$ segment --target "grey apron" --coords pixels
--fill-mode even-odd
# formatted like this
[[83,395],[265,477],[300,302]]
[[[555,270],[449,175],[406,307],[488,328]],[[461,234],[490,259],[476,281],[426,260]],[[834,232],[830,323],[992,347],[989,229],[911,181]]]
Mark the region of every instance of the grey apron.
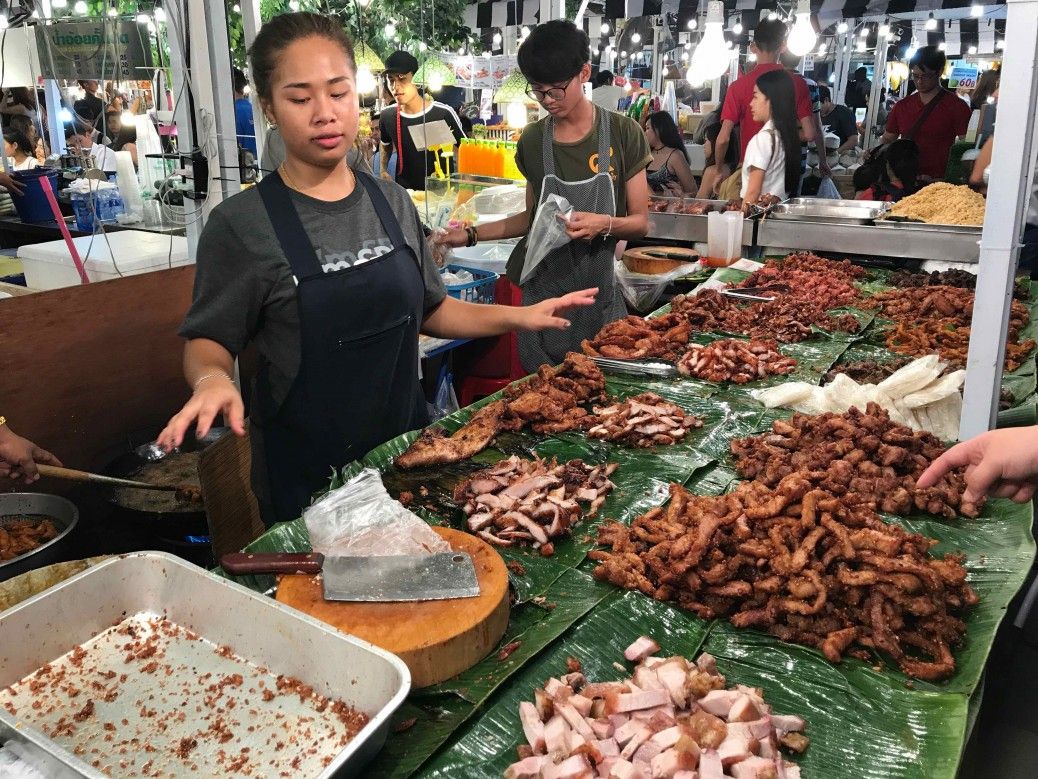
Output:
[[[599,287],[595,305],[572,309],[564,314],[572,323],[567,330],[550,329],[539,332],[519,332],[518,337],[519,356],[525,371],[534,372],[542,364],[554,365],[562,362],[569,351],[580,351],[581,340],[592,338],[605,324],[626,316],[627,311],[614,275],[615,237],[572,241],[548,254],[539,265],[531,278],[521,287],[525,306],[586,288]],[[556,177],[553,138],[555,121],[549,117],[545,125],[542,154],[545,174],[539,207],[550,193],[567,199],[576,211],[616,216],[615,191],[610,173],[610,124],[608,111],[598,109],[598,173],[587,179],[573,183]]]

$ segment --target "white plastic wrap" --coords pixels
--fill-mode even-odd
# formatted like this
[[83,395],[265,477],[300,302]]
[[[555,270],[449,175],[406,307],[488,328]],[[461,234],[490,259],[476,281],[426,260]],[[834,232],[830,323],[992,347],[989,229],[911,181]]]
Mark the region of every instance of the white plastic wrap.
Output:
[[478,192],[470,201],[479,214],[498,214],[511,215],[519,213],[526,209],[526,187],[509,184],[489,187]]
[[827,176],[820,180],[818,191],[816,197],[824,199],[841,199],[840,193],[831,177]]
[[433,531],[427,523],[390,497],[383,484],[378,470],[367,468],[341,487],[331,491],[303,513],[313,550],[328,556],[359,556],[420,555],[451,551],[449,544]]
[[640,311],[644,311],[653,306],[663,293],[666,288],[672,281],[695,272],[701,267],[699,263],[684,263],[664,274],[641,274],[630,271],[621,261],[616,261],[615,266],[615,275],[625,300],[630,306]]
[[563,220],[568,220],[573,211],[573,207],[566,198],[550,193],[537,209],[529,234],[525,259],[519,283],[523,284],[530,279],[538,266],[550,252],[563,246],[570,242]]

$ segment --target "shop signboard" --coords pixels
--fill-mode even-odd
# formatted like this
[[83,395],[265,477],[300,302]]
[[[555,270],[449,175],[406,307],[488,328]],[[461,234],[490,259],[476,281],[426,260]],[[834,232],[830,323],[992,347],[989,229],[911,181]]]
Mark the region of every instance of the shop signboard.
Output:
[[152,66],[150,36],[145,26],[132,20],[99,19],[79,21],[56,21],[51,24],[36,26],[37,44],[42,75],[46,78],[73,80],[89,79],[138,80],[141,76],[141,70],[150,70]]
[[955,89],[959,88],[970,89],[975,88],[978,80],[978,64],[974,62],[968,62],[964,60],[953,60],[949,78],[948,85],[950,89]]

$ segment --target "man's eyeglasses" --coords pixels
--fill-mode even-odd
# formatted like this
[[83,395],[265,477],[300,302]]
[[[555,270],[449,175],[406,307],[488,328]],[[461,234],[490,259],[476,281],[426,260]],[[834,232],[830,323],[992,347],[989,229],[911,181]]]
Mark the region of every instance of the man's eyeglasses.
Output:
[[525,90],[527,95],[541,104],[547,99],[554,101],[561,101],[565,96],[566,91],[576,76],[574,76],[561,86],[557,86],[542,90],[540,90],[529,87]]
[[938,78],[939,74],[935,71],[931,71],[919,68],[913,68],[909,71],[913,80],[918,80],[921,78]]

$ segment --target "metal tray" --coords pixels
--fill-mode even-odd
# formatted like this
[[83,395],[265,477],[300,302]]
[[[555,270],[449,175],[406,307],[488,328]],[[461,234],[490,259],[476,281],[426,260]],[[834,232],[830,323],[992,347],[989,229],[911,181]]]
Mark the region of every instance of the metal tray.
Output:
[[66,539],[78,523],[78,510],[75,505],[66,499],[59,496],[40,493],[0,493],[0,528],[4,525],[4,517],[19,515],[43,515],[51,518],[59,532],[57,536],[34,549],[12,559],[0,562],[0,582],[35,568],[44,566],[57,561],[60,557],[64,547],[70,542]]
[[932,232],[948,232],[980,235],[982,231],[982,226],[941,224],[892,219],[876,219],[875,226],[883,229],[898,230],[916,230]]
[[[195,706],[190,706],[183,724],[169,717],[162,740],[197,737],[199,742],[187,762],[153,750],[160,740],[146,741],[137,755],[110,752],[107,775],[74,754],[104,744],[106,734],[121,741],[139,730],[141,705],[161,711],[167,697],[177,701],[178,674],[144,673],[137,663],[125,662],[126,649],[115,644],[109,666],[128,674],[113,701],[94,694],[95,715],[78,724],[75,734],[55,742],[34,726],[64,715],[70,722],[89,696],[56,713],[21,706],[13,716],[2,704],[15,696],[7,689],[0,690],[0,742],[19,741],[57,777],[126,777],[136,775],[119,761],[135,757],[137,770],[150,758],[178,776],[210,776],[227,774],[228,768],[214,760],[220,746],[233,758],[247,741],[253,775],[278,775],[279,770],[267,771],[268,760],[290,760],[308,747],[305,743],[296,750],[269,738],[271,713],[280,715],[278,728],[298,718],[305,708],[298,696],[275,695],[272,702],[259,702],[258,680],[283,675],[300,680],[321,695],[347,703],[370,717],[368,724],[343,747],[327,746],[322,756],[331,758],[327,766],[311,761],[309,769],[292,771],[294,777],[363,776],[363,767],[385,743],[391,713],[401,704],[410,687],[410,672],[399,658],[228,580],[222,579],[169,554],[146,552],[117,557],[89,569],[0,614],[0,688],[9,687],[49,663],[57,664],[77,646],[90,645],[90,659],[101,658],[112,626],[129,620],[141,624],[160,616],[202,638],[193,640],[185,631],[164,640],[162,661],[225,680],[233,668],[248,680],[237,687],[225,687],[223,700],[246,697],[233,710],[235,741],[222,745],[202,738]],[[335,714],[315,714],[312,706],[305,712],[315,719],[308,725],[317,735],[326,734]],[[125,716],[128,730],[100,731],[102,721],[119,723]],[[216,647],[230,647],[237,659],[215,651]],[[194,704],[207,705],[200,694]]]
[[885,211],[890,209],[892,206],[891,202],[870,200],[825,199],[814,197],[796,197],[785,201],[791,205],[813,205],[820,204],[842,206],[854,208],[872,208]]
[[884,213],[882,209],[858,206],[837,205],[835,201],[816,201],[812,203],[794,204],[788,203],[774,206],[769,213],[768,218],[773,219],[797,220],[846,224],[866,224],[878,218]]

